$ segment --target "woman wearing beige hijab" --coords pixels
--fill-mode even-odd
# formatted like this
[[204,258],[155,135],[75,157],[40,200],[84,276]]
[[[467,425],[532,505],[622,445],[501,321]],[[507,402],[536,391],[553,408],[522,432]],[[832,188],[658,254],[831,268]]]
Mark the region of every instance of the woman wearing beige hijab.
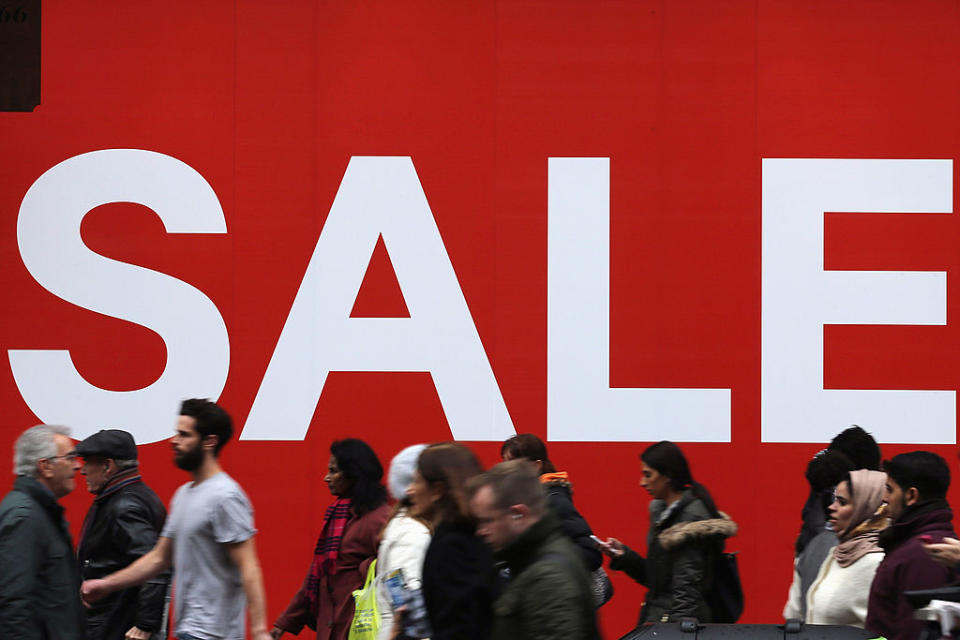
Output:
[[880,531],[888,525],[883,498],[886,475],[880,471],[860,470],[850,472],[848,478],[837,485],[834,502],[829,506],[829,520],[840,541],[821,566],[816,579],[808,591],[806,622],[817,624],[837,624],[864,627],[871,583],[884,554],[877,540]]

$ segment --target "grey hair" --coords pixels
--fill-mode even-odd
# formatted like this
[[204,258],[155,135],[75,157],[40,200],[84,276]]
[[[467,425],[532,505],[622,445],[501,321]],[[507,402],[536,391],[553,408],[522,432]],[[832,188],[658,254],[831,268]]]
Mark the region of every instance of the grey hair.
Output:
[[133,468],[138,466],[138,460],[134,459],[114,459],[114,462],[119,472],[128,469]]
[[26,430],[19,436],[14,445],[13,471],[16,476],[36,477],[37,473],[37,464],[39,460],[51,458],[57,456],[57,448],[54,436],[59,435],[69,436],[71,431],[68,427],[57,425],[37,425]]

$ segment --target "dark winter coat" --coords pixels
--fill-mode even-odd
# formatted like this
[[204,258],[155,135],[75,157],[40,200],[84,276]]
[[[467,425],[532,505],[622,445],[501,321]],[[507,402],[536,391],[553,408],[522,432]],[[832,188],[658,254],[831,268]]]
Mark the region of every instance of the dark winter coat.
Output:
[[957,580],[957,574],[954,569],[941,566],[932,560],[923,547],[918,537],[929,534],[935,541],[947,536],[957,538],[951,523],[952,512],[944,500],[936,500],[912,505],[889,527],[881,533],[879,541],[886,554],[878,568],[870,591],[865,629],[892,640],[912,640],[918,638],[926,623],[914,619],[914,611],[903,595],[904,591],[942,587]]
[[334,573],[322,575],[318,590],[319,605],[316,619],[311,619],[308,589],[309,572],[299,590],[294,596],[284,613],[274,623],[281,630],[297,635],[305,625],[315,630],[317,640],[346,640],[353,619],[355,603],[352,592],[363,587],[370,564],[377,558],[380,536],[392,510],[386,503],[360,516],[352,515],[344,527]]
[[701,622],[712,622],[712,613],[703,596],[713,585],[712,567],[722,541],[736,533],[737,525],[722,513],[714,517],[703,502],[686,490],[678,502],[668,509],[662,500],[652,500],[650,507],[651,525],[648,534],[648,553],[646,559],[628,548],[623,555],[611,561],[610,568],[624,571],[635,580],[649,589],[639,617],[640,622],[674,621],[684,617],[695,617]]
[[548,503],[553,512],[557,517],[563,533],[574,543],[576,551],[587,570],[592,572],[602,565],[602,555],[590,537],[592,531],[589,525],[573,505],[571,484],[564,480],[554,480],[544,484],[548,499]]
[[496,587],[496,576],[491,552],[476,535],[472,526],[464,523],[459,525],[438,525],[425,555],[422,577],[422,591],[433,633],[432,640],[483,640],[490,637],[492,610]]
[[4,640],[84,640],[84,622],[79,595],[80,583],[67,522],[63,519],[63,508],[46,488],[33,478],[18,477],[11,492],[0,503],[0,637]]
[[[166,510],[157,495],[142,481],[131,481],[137,477],[136,470],[115,476],[97,497],[87,513],[78,547],[77,556],[81,580],[101,578],[127,566],[151,550],[155,545],[166,518]],[[165,573],[139,586],[113,593],[86,610],[88,640],[122,640],[133,625],[144,631],[155,632],[160,631],[170,574]]]
[[510,569],[511,579],[494,604],[494,628],[492,637],[498,640],[599,640],[594,600],[589,575],[583,566],[573,545],[562,532],[558,521],[552,514],[548,514],[496,554]]

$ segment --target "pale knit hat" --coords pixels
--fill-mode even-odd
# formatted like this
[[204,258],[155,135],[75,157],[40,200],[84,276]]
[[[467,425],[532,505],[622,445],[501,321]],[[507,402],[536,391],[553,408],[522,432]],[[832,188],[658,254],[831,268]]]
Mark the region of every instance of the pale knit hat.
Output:
[[397,500],[403,499],[407,488],[412,481],[420,454],[428,446],[424,444],[416,444],[405,448],[393,457],[390,464],[388,476],[388,485],[391,496]]

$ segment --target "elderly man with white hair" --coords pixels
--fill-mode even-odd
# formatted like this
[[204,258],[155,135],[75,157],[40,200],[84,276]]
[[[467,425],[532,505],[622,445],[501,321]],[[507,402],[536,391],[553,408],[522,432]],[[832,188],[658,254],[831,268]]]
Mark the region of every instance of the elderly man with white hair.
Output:
[[82,640],[84,633],[83,615],[79,595],[80,582],[69,531],[59,500],[75,488],[74,476],[80,466],[67,427],[40,425],[26,430],[17,440],[14,447],[14,473],[16,477],[13,488],[0,503],[0,637],[4,640]]

